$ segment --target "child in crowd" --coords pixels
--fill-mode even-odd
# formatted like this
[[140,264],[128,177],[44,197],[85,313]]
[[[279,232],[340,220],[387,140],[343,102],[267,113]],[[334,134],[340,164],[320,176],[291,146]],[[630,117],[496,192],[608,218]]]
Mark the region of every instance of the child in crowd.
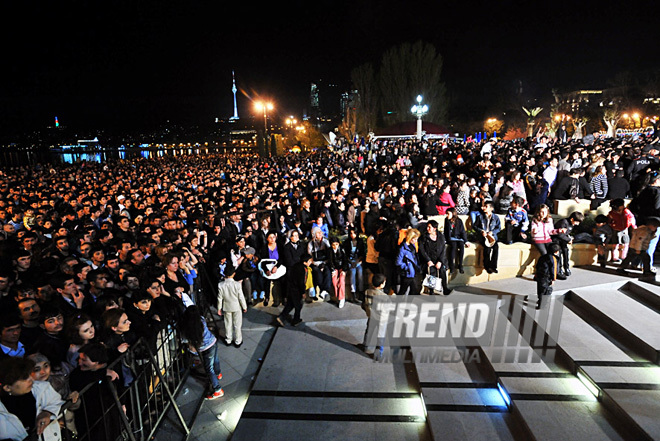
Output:
[[527,234],[529,226],[529,219],[526,211],[523,207],[524,203],[524,199],[522,197],[515,195],[512,200],[509,208],[506,214],[505,219],[506,243],[511,244],[514,242],[523,242],[527,240]]
[[230,346],[233,342],[238,349],[242,344],[242,313],[247,312],[247,305],[242,290],[241,283],[234,279],[234,271],[230,269],[225,272],[226,279],[218,284],[218,315],[224,315],[224,321],[226,334],[225,341],[226,345]]
[[535,279],[537,283],[537,294],[538,296],[537,309],[540,309],[543,296],[551,295],[553,290],[552,286],[560,271],[560,264],[559,257],[560,249],[559,245],[555,243],[550,243],[547,248],[547,253],[541,256],[537,261]]
[[[77,431],[73,411],[77,410],[80,406],[78,391],[71,391],[68,378],[61,376],[52,376],[50,363],[47,357],[39,353],[34,353],[26,356],[35,363],[31,376],[34,381],[40,381],[49,382],[55,391],[60,394],[62,400],[71,402],[65,405],[64,416],[66,428],[75,436],[77,436]],[[75,366],[77,366],[77,357],[76,362]]]
[[[373,337],[368,333],[371,322],[379,317],[374,314],[372,319],[372,308],[374,296],[385,295],[384,288],[386,284],[386,279],[384,275],[380,273],[373,274],[372,280],[373,288],[368,289],[365,294],[365,299],[362,305],[363,309],[364,309],[368,319],[363,342],[365,353],[372,356],[377,351],[376,359],[383,355],[383,347],[379,341],[377,346],[369,345],[370,341],[373,341]],[[376,338],[380,338],[379,334]]]
[[571,276],[568,244],[574,243],[573,242],[572,230],[583,222],[585,217],[583,213],[575,211],[567,218],[558,220],[555,225],[556,229],[564,231],[552,236],[552,241],[560,246],[560,266],[562,274],[566,277]]
[[624,199],[618,198],[610,201],[611,210],[608,214],[608,219],[613,230],[614,230],[612,254],[612,263],[619,264],[626,259],[630,240],[628,230],[637,228],[635,217],[631,211],[625,207]]
[[598,260],[599,265],[604,268],[608,259],[608,254],[614,231],[610,225],[609,220],[606,216],[601,214],[596,216],[595,220],[596,226],[594,229],[593,234],[594,244],[597,246]]
[[190,349],[200,357],[202,364],[211,384],[212,391],[207,395],[207,399],[213,400],[224,396],[224,392],[220,385],[220,381],[223,376],[221,372],[217,346],[217,339],[209,329],[197,306],[193,305],[188,307],[184,312],[181,325],[181,330],[182,334],[188,341]]
[[651,217],[647,220],[646,224],[639,227],[633,231],[630,243],[628,254],[617,271],[622,274],[628,274],[626,270],[632,263],[635,258],[641,259],[643,266],[643,276],[653,276],[655,273],[651,271],[650,259],[648,252],[649,245],[652,239],[656,236],[658,227],[660,224],[660,219]]

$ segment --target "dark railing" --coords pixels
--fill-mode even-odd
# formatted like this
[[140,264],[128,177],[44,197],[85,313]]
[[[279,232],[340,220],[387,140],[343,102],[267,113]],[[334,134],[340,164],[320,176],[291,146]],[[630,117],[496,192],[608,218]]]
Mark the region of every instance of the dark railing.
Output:
[[[150,342],[142,338],[120,357],[106,367],[120,374],[120,380],[112,381],[107,377],[100,381],[89,384],[80,391],[80,406],[75,412],[75,422],[79,441],[106,441],[125,440],[138,441],[152,439],[159,425],[170,409],[174,409],[185,434],[188,435],[189,429],[174,399],[184,383],[189,371],[188,355],[180,334],[175,326],[170,325],[157,334],[155,341]],[[128,375],[134,377],[128,385],[121,384],[122,379]],[[66,430],[64,439],[73,439]]]
[[[70,441],[143,441],[153,439],[159,426],[168,413],[173,410],[180,425],[182,438],[186,438],[190,434],[190,429],[174,399],[183,386],[190,371],[192,357],[185,342],[175,324],[170,324],[151,341],[142,338],[106,368],[120,373],[120,380],[112,381],[107,377],[100,381],[89,384],[80,391],[79,401],[74,412],[77,437],[69,430],[63,430],[63,439]],[[198,275],[192,288],[192,298],[211,324],[216,325],[216,316],[212,309],[217,294],[216,283],[202,263],[197,267]],[[128,385],[120,384],[128,371],[134,379]],[[60,417],[62,427],[72,427],[70,423],[66,425],[64,413]],[[70,401],[64,408],[70,406]]]

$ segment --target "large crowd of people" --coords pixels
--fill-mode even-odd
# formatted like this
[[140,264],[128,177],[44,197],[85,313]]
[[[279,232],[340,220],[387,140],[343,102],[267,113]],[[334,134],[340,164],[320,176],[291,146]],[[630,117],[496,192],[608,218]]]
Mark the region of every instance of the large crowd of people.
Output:
[[[57,414],[55,402],[76,401],[79,389],[104,377],[127,386],[132,379],[129,370],[109,371],[104,368],[142,338],[150,341],[165,326],[182,324],[210,377],[210,398],[222,397],[214,338],[197,308],[199,275],[203,270],[220,290],[228,332],[225,343],[241,346],[240,315],[250,304],[284,308],[276,321],[300,324],[302,304],[317,301],[368,303],[375,293],[420,294],[425,274],[439,276],[444,293],[449,293],[448,274],[463,271],[463,248],[481,244],[484,272],[497,273],[498,243],[529,242],[544,256],[550,250],[559,257],[561,278],[571,275],[567,247],[573,241],[593,242],[599,249],[599,263],[623,263],[622,272],[641,258],[645,272],[652,272],[660,202],[660,180],[657,138],[590,138],[565,142],[539,137],[515,141],[489,140],[474,144],[449,140],[422,141],[406,140],[350,143],[304,155],[269,157],[212,154],[73,164],[42,164],[4,169],[0,175],[0,433],[7,439],[23,439],[26,432],[39,431]],[[554,223],[551,213],[552,200],[589,199],[593,209],[610,200],[611,213],[589,224],[580,212]],[[645,236],[630,241],[631,232],[641,225]],[[49,381],[56,395],[42,382]]]

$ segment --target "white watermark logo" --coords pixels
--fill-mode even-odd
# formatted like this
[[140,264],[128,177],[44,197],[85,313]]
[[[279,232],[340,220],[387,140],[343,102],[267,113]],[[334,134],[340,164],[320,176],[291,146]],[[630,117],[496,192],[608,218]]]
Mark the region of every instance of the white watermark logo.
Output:
[[[548,298],[538,310],[535,304],[527,304],[519,297],[511,295],[498,296],[457,293],[451,296],[375,296],[367,331],[367,346],[383,348],[383,361],[410,361],[411,357],[423,362],[452,362],[480,360],[482,351],[494,362],[538,362],[554,355],[563,305],[563,297],[557,296]],[[409,348],[416,348],[412,353]]]

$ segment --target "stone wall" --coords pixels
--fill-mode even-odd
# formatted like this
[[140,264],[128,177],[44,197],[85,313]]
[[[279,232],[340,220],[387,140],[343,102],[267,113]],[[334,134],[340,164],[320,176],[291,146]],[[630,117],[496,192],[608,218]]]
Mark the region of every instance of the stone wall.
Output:
[[[484,270],[482,260],[482,246],[472,243],[465,250],[464,261],[464,275],[457,272],[450,274],[448,282],[450,286],[468,285],[490,281],[534,274],[536,262],[540,255],[535,246],[531,244],[521,243],[516,243],[509,245],[499,243],[498,273],[489,274]],[[591,265],[597,262],[597,253],[595,245],[578,243],[569,246],[569,255],[571,262],[571,266]]]

